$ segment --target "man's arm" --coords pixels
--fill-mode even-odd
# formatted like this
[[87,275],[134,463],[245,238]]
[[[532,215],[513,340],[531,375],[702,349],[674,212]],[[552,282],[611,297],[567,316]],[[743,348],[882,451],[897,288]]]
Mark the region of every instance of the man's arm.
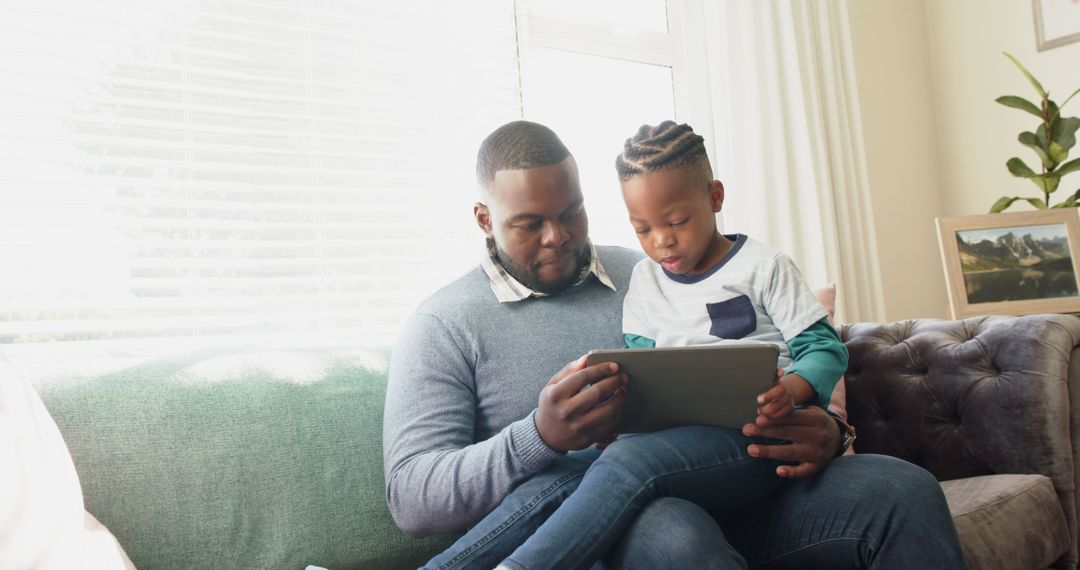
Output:
[[443,323],[432,315],[418,314],[411,318],[392,353],[383,427],[384,462],[387,502],[396,524],[413,537],[463,529],[474,523],[498,504],[516,484],[545,467],[558,453],[547,446],[540,437],[531,415],[514,422],[486,441],[474,442],[476,407],[475,383],[470,363]]
[[619,419],[626,377],[605,363],[586,367],[584,358],[571,363],[555,374],[541,392],[538,409],[484,441],[475,442],[476,400],[475,380],[469,359],[443,323],[431,315],[418,314],[410,320],[392,356],[383,431],[387,502],[397,525],[412,537],[468,528],[493,509],[516,485],[547,466],[562,451],[582,448],[611,435]]

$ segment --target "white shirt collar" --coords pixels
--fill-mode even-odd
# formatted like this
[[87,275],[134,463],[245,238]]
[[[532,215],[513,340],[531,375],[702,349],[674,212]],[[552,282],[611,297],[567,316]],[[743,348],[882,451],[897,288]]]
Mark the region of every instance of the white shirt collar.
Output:
[[[490,281],[492,290],[500,303],[517,302],[533,297],[546,297],[548,294],[535,291],[524,285],[508,273],[498,258],[486,251],[481,264]],[[616,290],[616,288],[600,262],[595,246],[590,242],[591,263],[581,274],[575,284],[579,284],[588,279],[590,275],[595,275],[599,282],[612,290]]]

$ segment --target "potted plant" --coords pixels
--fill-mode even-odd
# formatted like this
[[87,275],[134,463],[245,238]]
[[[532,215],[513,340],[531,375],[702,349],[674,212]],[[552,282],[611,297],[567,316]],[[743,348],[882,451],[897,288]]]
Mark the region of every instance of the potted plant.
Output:
[[1061,108],[1079,92],[1080,88],[1073,92],[1060,106],[1049,98],[1049,94],[1024,66],[1009,53],[1004,54],[1021,71],[1035,89],[1042,100],[1037,104],[1018,96],[1003,96],[996,99],[997,103],[1027,112],[1039,118],[1041,122],[1035,132],[1026,131],[1019,134],[1018,141],[1035,152],[1041,164],[1037,172],[1018,157],[1011,157],[1005,165],[1013,176],[1031,180],[1042,193],[1043,197],[1002,196],[994,204],[989,212],[994,213],[1002,212],[1018,200],[1026,201],[1039,210],[1080,206],[1080,188],[1058,203],[1051,205],[1050,195],[1057,190],[1064,176],[1080,169],[1080,158],[1068,161],[1069,150],[1076,144],[1076,134],[1080,124],[1080,117],[1061,117]]

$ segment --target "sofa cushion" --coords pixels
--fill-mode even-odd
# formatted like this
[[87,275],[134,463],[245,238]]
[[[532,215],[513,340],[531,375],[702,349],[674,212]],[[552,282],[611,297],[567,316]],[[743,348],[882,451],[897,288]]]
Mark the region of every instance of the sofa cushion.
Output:
[[[860,435],[855,444],[858,452],[892,455],[922,466],[942,480],[1006,473],[1038,473],[1050,477],[1067,523],[1076,536],[1077,486],[1072,447],[1069,400],[1078,391],[1070,388],[1071,355],[1080,342],[1080,320],[1076,316],[1047,314],[1018,317],[992,316],[953,321],[921,319],[888,323],[859,323],[842,326],[841,337],[848,345],[850,357],[846,375],[850,416]],[[1080,556],[1074,544],[1055,567],[1075,568]]]
[[109,531],[84,509],[84,501],[75,467],[59,430],[30,384],[0,357],[0,491],[0,568],[33,568],[37,570],[80,568],[95,570],[124,570],[134,568],[123,549]]
[[945,481],[941,483],[971,570],[997,570],[1006,568],[1027,569],[1048,567],[1068,550],[1071,542],[1069,530],[1056,493],[1049,478],[1042,475],[1020,474],[1001,474]]
[[116,534],[139,570],[168,569],[270,568],[300,569],[312,563],[334,569],[416,567],[449,544],[450,536],[412,541],[394,526],[385,502],[380,438],[386,382],[386,355],[353,348],[266,350],[233,347],[185,353],[105,375],[56,378],[39,383],[39,390],[69,445],[89,509]]

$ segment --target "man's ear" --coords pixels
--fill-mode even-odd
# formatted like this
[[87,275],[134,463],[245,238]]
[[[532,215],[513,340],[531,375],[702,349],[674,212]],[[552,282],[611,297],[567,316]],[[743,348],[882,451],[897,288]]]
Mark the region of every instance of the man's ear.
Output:
[[480,202],[476,202],[474,205],[474,217],[479,228],[489,237],[493,237],[493,230],[488,206]]
[[718,180],[712,180],[709,184],[709,194],[713,213],[721,211],[724,198],[724,185]]

